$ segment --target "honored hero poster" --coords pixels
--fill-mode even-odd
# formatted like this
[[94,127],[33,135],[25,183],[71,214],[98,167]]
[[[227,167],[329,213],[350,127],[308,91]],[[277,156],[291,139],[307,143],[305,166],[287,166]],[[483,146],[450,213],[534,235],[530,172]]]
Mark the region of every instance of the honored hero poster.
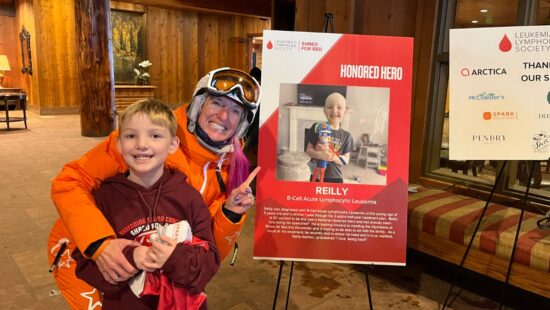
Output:
[[[413,42],[412,38],[273,31],[265,31],[263,39],[262,98],[261,106],[258,163],[262,168],[257,180],[257,199],[255,225],[254,257],[260,259],[274,259],[403,265],[405,261],[406,239],[409,135]],[[318,160],[307,154],[312,148],[324,150],[339,168],[327,167],[324,171],[324,182],[310,181],[311,176],[318,174]],[[335,179],[341,179],[344,183],[330,183]]]
[[506,160],[547,160],[550,156],[550,129],[548,125],[550,118],[550,26],[525,26],[523,27],[505,27],[470,29],[452,29],[450,33],[450,72],[449,155],[452,160],[472,160],[483,159]]

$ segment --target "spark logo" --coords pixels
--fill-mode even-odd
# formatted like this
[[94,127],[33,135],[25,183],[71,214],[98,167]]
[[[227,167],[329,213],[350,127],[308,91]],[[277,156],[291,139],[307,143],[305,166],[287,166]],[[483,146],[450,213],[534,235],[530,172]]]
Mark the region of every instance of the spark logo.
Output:
[[493,117],[492,116],[491,112],[484,112],[483,115],[483,119],[485,120],[489,120]]

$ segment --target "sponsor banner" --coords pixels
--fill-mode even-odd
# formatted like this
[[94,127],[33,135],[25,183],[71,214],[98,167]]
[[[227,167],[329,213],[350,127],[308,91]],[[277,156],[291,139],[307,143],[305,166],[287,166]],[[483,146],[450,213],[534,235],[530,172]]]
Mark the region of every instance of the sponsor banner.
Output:
[[[273,31],[265,31],[263,36],[262,85],[258,164],[262,169],[257,179],[257,197],[254,240],[254,258],[398,265],[404,265],[406,256],[408,165],[413,42],[412,38]],[[331,159],[338,162],[338,169],[328,167],[323,171],[326,182],[310,182],[310,176],[318,172],[316,164],[306,152],[306,148],[314,148],[311,135],[317,142],[317,133],[320,140],[329,136],[327,146],[331,151]],[[325,98],[345,98],[347,110],[325,109]],[[343,183],[329,183],[329,178],[342,179]],[[338,126],[327,126],[322,123],[333,123],[336,118]]]
[[550,156],[550,149],[547,145],[550,132],[550,67],[550,26],[524,26],[520,27],[508,27],[465,29],[452,29],[450,33],[450,76],[449,151],[449,159],[454,160],[547,160]]

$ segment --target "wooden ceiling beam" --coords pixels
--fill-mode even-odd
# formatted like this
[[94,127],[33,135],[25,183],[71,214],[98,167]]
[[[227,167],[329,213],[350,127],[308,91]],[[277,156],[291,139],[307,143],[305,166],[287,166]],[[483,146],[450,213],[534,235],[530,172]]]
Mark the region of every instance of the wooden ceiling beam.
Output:
[[271,0],[256,0],[252,1],[248,0],[234,0],[230,1],[224,0],[123,0],[126,2],[166,8],[171,9],[185,9],[208,12],[213,12],[223,14],[233,14],[266,18],[271,18],[272,14],[271,9]]

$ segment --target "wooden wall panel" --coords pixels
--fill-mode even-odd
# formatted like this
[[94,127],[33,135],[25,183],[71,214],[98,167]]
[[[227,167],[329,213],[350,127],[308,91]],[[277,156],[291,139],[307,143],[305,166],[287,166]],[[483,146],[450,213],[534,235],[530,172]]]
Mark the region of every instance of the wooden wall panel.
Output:
[[10,71],[3,72],[4,78],[3,86],[7,88],[12,88],[19,87],[18,78],[19,80],[18,66],[19,62],[17,56],[19,52],[16,43],[20,41],[17,40],[16,18],[0,15],[0,55],[6,55],[10,66]]
[[139,4],[125,2],[115,1],[110,1],[110,8],[113,9],[123,10],[139,12],[146,12],[146,6]]
[[384,35],[397,36],[414,36],[415,33],[416,13],[417,0],[396,0],[374,1],[360,1],[356,1],[355,16],[355,32],[362,34]]
[[183,29],[184,15],[181,11],[168,10],[151,7],[147,9],[148,18],[147,25],[148,32],[147,49],[148,58],[152,63],[150,72],[152,77],[151,84],[157,87],[154,97],[162,99],[166,103],[173,104],[181,102],[183,95],[184,71],[183,60],[185,40],[184,36],[179,34],[178,29]]
[[[218,36],[217,40],[219,44],[218,56],[217,63],[223,64],[227,64],[227,66],[232,66],[230,63],[230,44],[239,38],[236,37],[237,30],[235,29],[241,27],[241,25],[237,25],[236,19],[237,21],[240,17],[232,16],[218,16],[218,24],[221,26],[218,30]],[[230,27],[225,27],[221,25],[230,25],[232,24],[236,26],[234,28]]]
[[[33,0],[18,0],[17,7],[17,12],[16,16],[17,20],[16,34],[16,38],[18,65],[18,75],[22,67],[21,50],[18,34],[24,26],[31,36],[31,52],[33,56],[33,63],[32,67],[34,72],[37,69],[36,60],[34,56],[37,49],[36,34],[34,18],[34,11]],[[19,87],[27,93],[27,100],[28,108],[39,113],[40,109],[40,88],[38,82],[37,74],[32,75],[20,73],[19,78]]]
[[200,38],[199,43],[199,76],[202,76],[211,70],[219,67],[219,51],[218,47],[219,33],[219,16],[208,14],[201,14],[199,16],[199,32],[198,37]]
[[155,6],[168,9],[183,10],[191,10],[197,12],[205,12],[215,14],[242,15],[254,16],[271,17],[271,0],[234,0],[232,1],[222,0],[145,0],[126,0],[129,2],[140,3],[149,6]]
[[156,86],[155,97],[173,106],[177,106],[190,99],[196,83],[206,72],[219,67],[228,66],[244,70],[249,70],[247,63],[246,42],[248,35],[262,33],[264,29],[270,29],[271,21],[255,17],[201,13],[189,10],[175,10],[148,6],[146,10],[147,18],[147,57],[153,64],[150,69],[151,79],[151,85]]
[[199,72],[199,54],[198,45],[199,40],[198,31],[198,15],[193,12],[183,12],[183,23],[182,40],[184,41],[181,60],[183,68],[183,74],[180,78],[178,85],[181,89],[182,97],[176,97],[176,102],[187,101],[190,99],[194,90],[196,81],[200,79]]
[[[335,33],[354,33],[354,26],[355,4],[356,0],[350,0],[346,1],[326,1],[325,10],[333,14],[334,22]],[[323,23],[324,21],[324,14],[323,16]],[[327,28],[330,29],[330,27]]]
[[309,12],[310,0],[296,0],[295,7],[295,19],[294,30],[297,31],[312,31],[309,28],[308,24],[309,20]]
[[[334,21],[334,33],[353,33],[355,4],[356,0],[325,0],[321,1],[317,0],[296,0],[295,31],[302,31],[323,32],[325,17],[325,13],[332,13]],[[326,31],[332,32],[329,24]]]
[[[242,15],[210,13],[186,8],[172,9],[118,1],[110,1],[111,8],[133,11],[145,12],[147,23],[147,57],[153,64],[150,68],[151,84],[157,87],[154,96],[173,106],[189,100],[198,79],[210,70],[224,66],[232,66],[248,71],[246,48],[246,41],[249,35],[261,33],[265,29],[271,29],[271,23],[269,19]],[[28,93],[32,91],[30,107],[42,114],[78,113],[80,105],[79,77],[77,73],[74,10],[73,0],[50,1],[46,0],[19,0],[17,7],[17,21],[13,31],[17,34],[23,24],[31,34],[33,62],[33,76],[24,75],[19,82]],[[0,38],[1,43],[9,40]],[[19,48],[15,55],[20,55]]]
[[39,86],[38,96],[41,114],[75,113],[79,110],[80,102],[80,95],[78,69],[76,61],[76,48],[74,6],[74,2],[70,0],[51,1],[45,0],[34,0],[35,37],[36,47],[33,52],[33,85],[36,78]]
[[413,91],[411,117],[411,142],[409,178],[412,182],[417,181],[422,174],[422,161],[424,148],[415,146],[424,145],[427,121],[429,97],[429,90],[431,78],[431,63],[434,40],[434,33],[436,16],[437,0],[418,0],[416,17],[417,23],[415,29],[414,56],[413,63]]

